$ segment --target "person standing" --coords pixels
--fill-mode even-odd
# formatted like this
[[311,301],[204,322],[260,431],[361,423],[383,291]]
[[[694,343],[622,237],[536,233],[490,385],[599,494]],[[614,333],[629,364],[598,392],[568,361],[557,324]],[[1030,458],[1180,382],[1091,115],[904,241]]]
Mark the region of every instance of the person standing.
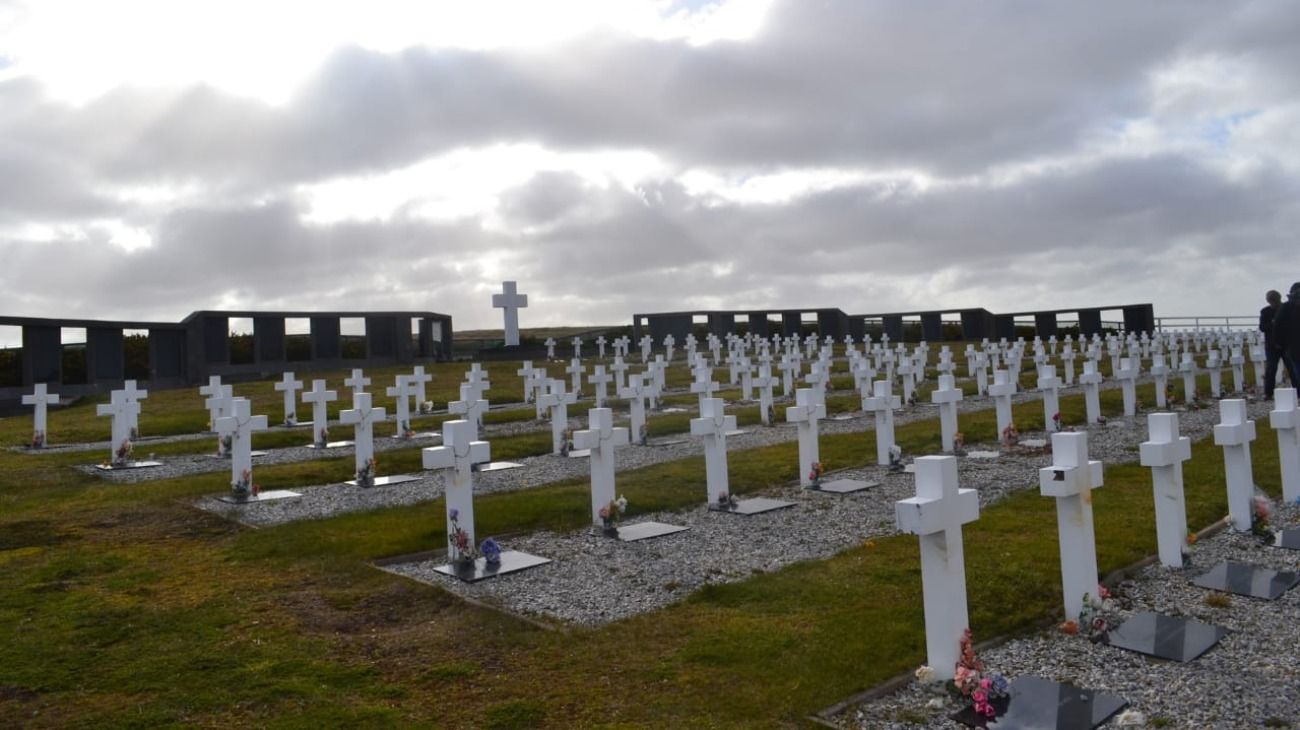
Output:
[[1275,344],[1281,352],[1282,360],[1286,367],[1293,387],[1297,387],[1300,382],[1297,371],[1297,365],[1300,361],[1300,282],[1296,282],[1290,288],[1286,302],[1279,307],[1273,323],[1273,336]]
[[1275,290],[1271,290],[1266,293],[1267,306],[1260,311],[1259,328],[1264,334],[1264,346],[1266,357],[1266,368],[1264,378],[1264,397],[1269,400],[1273,400],[1279,362],[1282,357],[1282,350],[1278,347],[1274,334],[1274,321],[1277,317],[1282,304],[1281,294]]

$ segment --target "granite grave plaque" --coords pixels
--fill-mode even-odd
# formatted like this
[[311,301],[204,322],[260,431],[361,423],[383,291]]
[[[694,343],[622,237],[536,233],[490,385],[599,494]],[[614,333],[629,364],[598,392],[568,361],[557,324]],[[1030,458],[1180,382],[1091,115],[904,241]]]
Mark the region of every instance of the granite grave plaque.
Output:
[[1111,646],[1172,661],[1184,662],[1193,660],[1210,649],[1228,633],[1226,629],[1181,617],[1176,617],[1147,612],[1136,614],[1108,633],[1108,642]]
[[1193,579],[1191,583],[1202,587],[1250,597],[1274,600],[1300,582],[1300,574],[1292,572],[1281,572],[1260,566],[1244,563],[1226,561],[1217,565],[1209,571]]

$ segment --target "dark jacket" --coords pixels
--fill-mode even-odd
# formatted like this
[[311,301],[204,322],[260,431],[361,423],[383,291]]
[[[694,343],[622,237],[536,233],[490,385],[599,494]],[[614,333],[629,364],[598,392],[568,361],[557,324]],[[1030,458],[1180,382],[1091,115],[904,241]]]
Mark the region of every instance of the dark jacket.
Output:
[[1294,362],[1300,355],[1300,299],[1294,298],[1289,299],[1280,307],[1273,324],[1273,333],[1275,346],[1289,355]]
[[1265,335],[1265,347],[1270,350],[1275,349],[1276,345],[1274,334],[1274,322],[1278,314],[1281,307],[1275,308],[1270,305],[1265,307],[1260,311],[1259,328]]

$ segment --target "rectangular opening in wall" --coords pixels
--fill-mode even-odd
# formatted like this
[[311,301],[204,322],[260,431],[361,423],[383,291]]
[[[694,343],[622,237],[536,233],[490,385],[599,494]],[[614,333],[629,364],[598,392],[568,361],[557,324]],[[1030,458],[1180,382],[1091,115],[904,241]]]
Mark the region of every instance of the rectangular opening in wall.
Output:
[[308,361],[312,359],[310,318],[285,318],[285,340],[286,360],[293,362]]
[[1031,342],[1036,334],[1037,328],[1035,318],[1031,315],[1023,315],[1014,317],[1014,331],[1015,339],[1023,338],[1027,342]]
[[18,387],[22,385],[22,328],[17,326],[0,325],[0,387]]
[[902,316],[902,338],[904,342],[909,342],[916,343],[924,339],[921,317],[917,315]]
[[1057,322],[1057,335],[1058,341],[1066,337],[1077,339],[1080,331],[1079,322],[1076,316],[1074,317],[1058,315]]
[[124,329],[122,333],[123,337],[123,370],[125,379],[146,380],[151,378],[150,363],[150,344],[148,331],[140,329]]
[[63,384],[84,384],[88,382],[87,369],[88,368],[86,342],[86,328],[75,328],[65,327],[60,329],[62,380]]
[[[708,324],[708,315],[693,315],[691,318],[691,331],[695,336],[698,341],[703,342],[706,340],[709,331]],[[680,345],[683,343],[677,343]]]
[[254,349],[253,322],[251,318],[237,318],[231,317],[228,321],[230,363],[234,365],[243,364],[250,364],[254,362]]
[[947,315],[942,315],[941,324],[942,341],[947,342],[954,342],[962,340],[963,333],[961,320],[959,314],[951,314]]
[[340,318],[341,354],[343,359],[365,360],[367,356],[366,341],[366,327],[364,318],[356,317]]
[[1123,309],[1115,309],[1111,310],[1101,310],[1102,337],[1106,337],[1113,334],[1117,334],[1124,330]]
[[811,335],[818,336],[820,331],[817,314],[814,312],[810,313],[800,313],[800,337],[803,338]]
[[877,343],[881,342],[884,332],[884,327],[883,320],[878,317],[867,317],[863,319],[863,328],[865,336],[869,338],[872,343]]

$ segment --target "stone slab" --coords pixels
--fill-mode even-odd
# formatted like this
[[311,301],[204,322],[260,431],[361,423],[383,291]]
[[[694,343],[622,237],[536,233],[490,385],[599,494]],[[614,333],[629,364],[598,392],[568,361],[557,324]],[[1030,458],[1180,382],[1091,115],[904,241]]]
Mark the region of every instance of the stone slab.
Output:
[[272,428],[280,428],[284,429],[312,427],[313,425],[313,421],[299,421],[292,425],[288,425],[281,423],[272,425]]
[[725,432],[726,437],[734,437],[744,435],[750,432],[748,430],[740,429]]
[[1049,442],[1045,439],[1022,439],[1019,443],[1020,446],[1027,448],[1041,449],[1046,447]]
[[1107,641],[1111,646],[1163,659],[1180,662],[1192,661],[1210,649],[1229,633],[1226,629],[1186,618],[1169,616],[1148,612],[1136,614],[1107,634]]
[[[376,487],[390,486],[409,482],[418,481],[421,477],[415,475],[401,474],[402,475],[382,476],[375,477],[371,486]],[[350,480],[343,483],[350,486],[358,486],[357,480]]]
[[1280,531],[1274,534],[1272,545],[1276,547],[1295,550],[1300,550],[1300,528],[1292,528]]
[[837,479],[830,481],[824,482],[818,487],[806,487],[810,491],[817,491],[838,494],[847,494],[866,490],[881,485],[878,481],[869,482],[851,479]]
[[848,414],[841,414],[837,415],[831,416],[827,420],[836,421],[845,421],[852,420],[855,416]]
[[475,471],[480,472],[487,472],[523,468],[525,465],[515,462],[489,462],[475,465]]
[[975,713],[972,706],[952,715],[952,719],[966,726],[1002,730],[1040,730],[1044,728],[1079,730],[1091,730],[1102,725],[1128,705],[1127,701],[1115,695],[1087,690],[1037,677],[1020,677],[1011,683],[1008,698],[992,701],[999,714],[994,720],[989,720]]
[[589,458],[591,453],[589,449],[582,449],[580,450],[570,450],[568,453],[568,458]]
[[1226,561],[1219,564],[1207,572],[1191,580],[1193,584],[1209,589],[1269,600],[1275,600],[1300,582],[1300,574],[1293,572],[1281,572],[1260,566],[1244,563]]
[[154,461],[131,461],[118,465],[111,465],[99,464],[94,467],[101,471],[119,471],[159,467],[163,465],[162,462]]
[[549,559],[518,551],[502,551],[499,564],[490,567],[484,557],[477,558],[471,566],[465,567],[449,564],[437,567],[434,571],[471,583],[539,566],[551,562]]
[[[334,441],[326,443],[323,449],[333,449],[346,447],[355,445],[353,441]],[[322,448],[313,443],[305,446],[305,448],[314,449]]]
[[710,510],[734,514],[747,515],[753,515],[785,508],[793,507],[795,503],[786,501],[761,497],[740,500],[726,508],[715,505],[710,505]]
[[995,451],[973,450],[966,453],[967,458],[986,460],[996,459],[1000,457],[1000,452]]
[[219,501],[239,505],[244,505],[262,502],[301,497],[300,493],[288,490],[270,490],[261,493],[254,497],[250,497],[246,499],[238,499],[228,494],[218,497]]
[[675,407],[667,407],[669,408],[664,408],[659,411],[661,413],[687,413],[691,411],[685,408]]
[[687,530],[687,527],[649,521],[629,525],[619,526],[617,530],[617,537],[620,541],[629,542],[655,538]]
[[647,446],[658,447],[664,447],[688,443],[689,439],[664,439],[660,440],[647,441]]

